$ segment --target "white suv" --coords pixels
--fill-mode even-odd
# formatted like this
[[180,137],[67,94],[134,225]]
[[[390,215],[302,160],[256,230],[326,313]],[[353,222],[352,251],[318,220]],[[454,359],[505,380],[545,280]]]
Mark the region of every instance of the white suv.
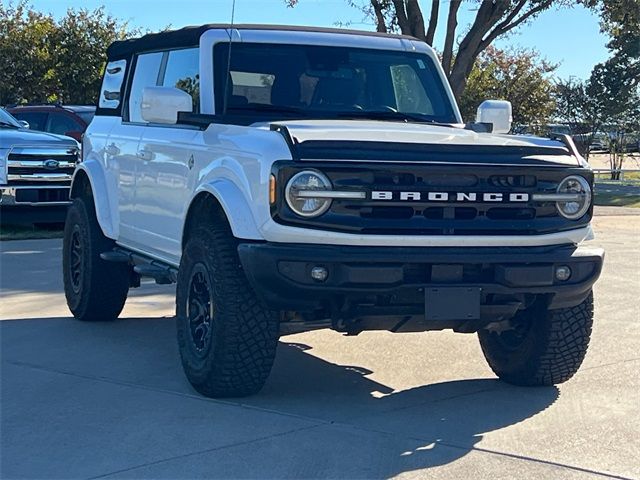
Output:
[[291,27],[204,25],[111,44],[97,113],[83,140],[83,161],[75,172],[64,240],[64,283],[69,309],[80,320],[115,320],[123,308],[129,288],[139,286],[142,275],[163,283],[177,282],[178,343],[185,372],[194,388],[207,396],[241,396],[259,391],[270,372],[280,334],[329,327],[352,335],[363,330],[418,331],[444,329],[478,333],[487,361],[499,377],[515,384],[546,385],[562,382],[574,375],[585,355],[593,319],[591,287],[601,272],[603,251],[577,245],[590,236],[592,174],[567,136],[556,140],[506,135],[510,127],[510,104],[491,100],[480,107],[477,122],[465,125],[434,51],[424,43],[410,37],[340,30]]

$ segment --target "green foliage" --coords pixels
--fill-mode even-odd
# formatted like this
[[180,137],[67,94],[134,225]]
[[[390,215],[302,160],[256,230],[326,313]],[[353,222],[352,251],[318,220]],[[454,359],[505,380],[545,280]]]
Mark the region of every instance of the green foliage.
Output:
[[603,132],[603,139],[610,153],[610,165],[613,179],[617,179],[623,164],[630,135],[640,130],[640,7],[637,0],[585,0],[585,4],[599,13],[601,17],[601,31],[609,35],[610,40],[607,46],[612,56],[605,62],[595,65],[587,82],[572,80],[558,82],[556,95],[557,107],[556,117],[585,130],[585,144],[589,145],[597,131]]
[[616,74],[621,76],[621,81],[628,86],[637,86],[640,82],[640,5],[637,0],[583,0],[586,5],[599,13],[601,19],[600,23],[601,31],[609,36],[610,40],[607,46],[613,55],[606,63],[610,65],[606,68],[618,70]]
[[91,11],[84,9],[77,10],[69,9],[64,17],[58,22],[50,15],[37,12],[25,0],[21,0],[14,6],[11,2],[6,6],[0,4],[0,104],[61,101],[65,103],[94,104],[98,95],[102,73],[106,60],[106,47],[113,41],[137,33],[128,29],[126,24],[105,13],[104,7]]
[[555,108],[553,95],[554,85],[550,77],[557,67],[541,58],[538,53],[532,50],[517,49],[501,50],[489,46],[477,59],[469,76],[467,84],[459,102],[463,118],[467,121],[474,121],[477,108],[483,100],[490,99],[509,100],[512,104],[514,125],[542,125],[547,123]]

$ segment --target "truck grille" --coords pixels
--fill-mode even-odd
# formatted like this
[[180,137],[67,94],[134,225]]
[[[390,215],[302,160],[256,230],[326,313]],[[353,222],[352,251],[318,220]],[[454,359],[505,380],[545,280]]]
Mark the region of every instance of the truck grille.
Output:
[[78,158],[78,148],[65,146],[61,147],[50,146],[46,147],[32,146],[12,148],[7,160],[7,186],[15,193],[11,195],[15,204],[44,205],[66,203],[69,198],[69,189],[72,177]]
[[[455,165],[389,165],[371,163],[365,166],[345,163],[318,163],[302,165],[283,161],[277,168],[278,201],[272,211],[273,219],[279,223],[347,233],[401,235],[529,235],[555,232],[577,228],[590,222],[591,210],[580,220],[569,220],[558,214],[555,203],[531,200],[534,193],[554,193],[561,180],[571,174],[586,176],[592,182],[591,172],[581,168],[534,167]],[[283,199],[285,186],[289,178],[302,169],[315,168],[328,176],[335,190],[358,191],[367,193],[363,199],[334,199],[328,212],[316,218],[301,218],[291,211]],[[507,199],[511,193],[528,194],[528,201],[511,202],[507,201],[496,202],[484,201],[483,194],[500,194]],[[392,192],[393,200],[373,201],[371,191]],[[421,200],[400,201],[399,192],[421,192]],[[475,193],[476,201],[456,202],[456,194]],[[428,192],[446,194],[450,200],[444,201],[429,200]],[[500,172],[508,167],[508,173]]]

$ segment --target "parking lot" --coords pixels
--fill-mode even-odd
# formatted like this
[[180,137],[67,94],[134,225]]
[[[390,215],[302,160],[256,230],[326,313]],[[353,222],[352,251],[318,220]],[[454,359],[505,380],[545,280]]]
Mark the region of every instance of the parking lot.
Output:
[[640,210],[608,208],[595,218],[596,241],[607,253],[603,275],[596,287],[596,320],[590,349],[582,368],[572,380],[556,388],[518,388],[498,382],[486,365],[475,336],[442,332],[403,335],[372,331],[352,338],[326,330],[282,337],[274,370],[264,390],[255,397],[224,401],[202,398],[190,388],[181,370],[175,341],[172,287],[151,286],[133,290],[120,320],[110,324],[86,324],[70,319],[61,290],[61,240],[30,240],[1,242],[1,271],[0,330],[2,369],[0,426],[1,432],[1,478],[281,478],[376,478],[393,476],[454,479],[575,478],[640,478],[640,353],[640,243]]

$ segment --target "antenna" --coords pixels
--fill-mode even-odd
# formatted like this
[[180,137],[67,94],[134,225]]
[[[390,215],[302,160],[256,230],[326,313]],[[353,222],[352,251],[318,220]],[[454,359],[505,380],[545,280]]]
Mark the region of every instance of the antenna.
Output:
[[228,98],[229,90],[229,85],[231,77],[230,70],[231,58],[231,54],[233,38],[233,32],[236,0],[232,0],[231,21],[229,31],[229,39],[230,39],[228,51],[227,62],[226,74],[225,79],[225,86],[223,100],[223,109],[222,114],[225,115],[227,111]]

